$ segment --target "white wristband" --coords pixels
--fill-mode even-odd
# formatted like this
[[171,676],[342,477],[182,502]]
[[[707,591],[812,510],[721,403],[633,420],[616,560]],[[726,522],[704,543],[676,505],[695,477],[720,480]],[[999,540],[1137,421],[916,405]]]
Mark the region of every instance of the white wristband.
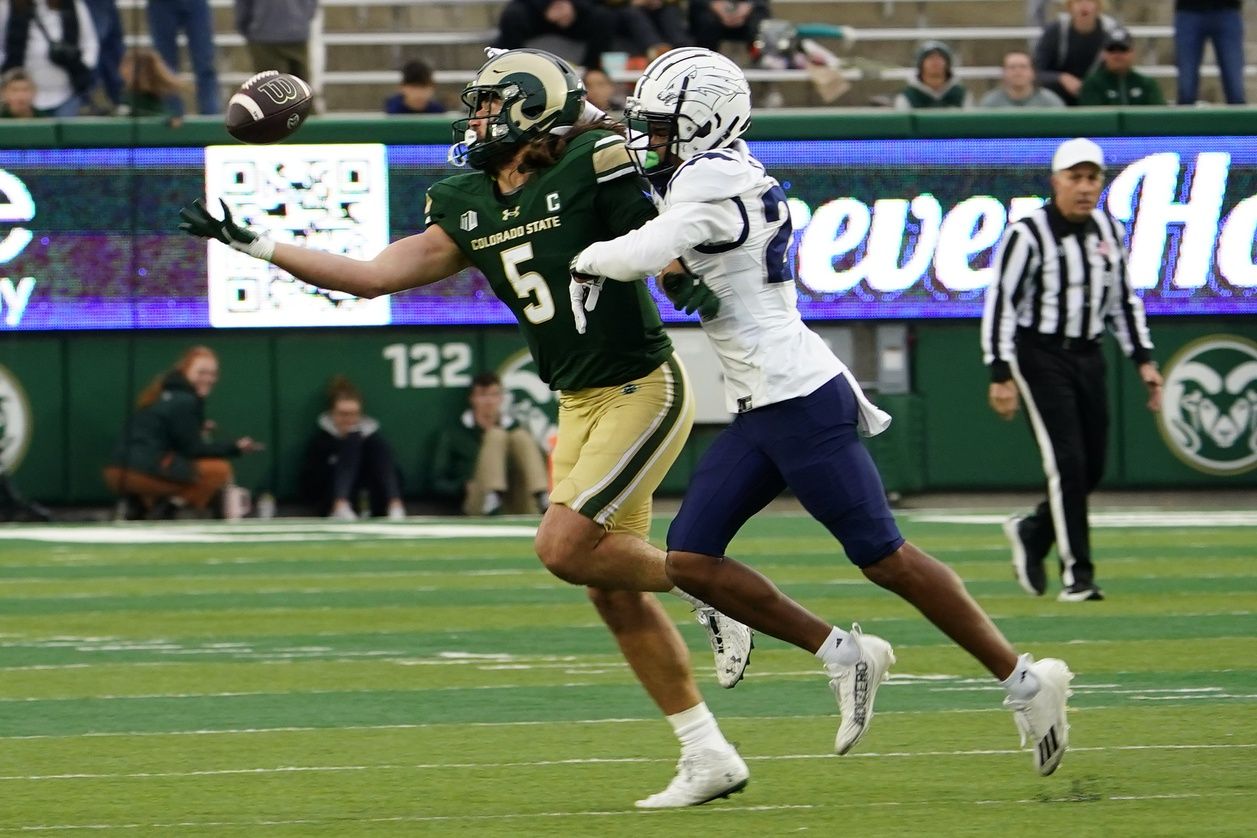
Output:
[[229,243],[232,248],[261,260],[271,262],[274,253],[275,242],[269,235],[260,234],[253,241],[246,243],[233,241]]

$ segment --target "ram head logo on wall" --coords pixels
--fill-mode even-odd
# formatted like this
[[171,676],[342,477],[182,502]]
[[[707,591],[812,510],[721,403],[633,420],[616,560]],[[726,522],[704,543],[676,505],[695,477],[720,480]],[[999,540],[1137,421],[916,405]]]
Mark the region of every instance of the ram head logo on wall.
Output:
[[0,366],[0,474],[10,474],[16,471],[22,460],[30,443],[32,428],[31,410],[27,397],[16,376],[3,366]]
[[1257,343],[1236,336],[1218,335],[1195,341],[1179,352],[1167,369],[1165,396],[1160,422],[1162,433],[1173,452],[1189,466],[1209,474],[1238,475],[1257,467]]

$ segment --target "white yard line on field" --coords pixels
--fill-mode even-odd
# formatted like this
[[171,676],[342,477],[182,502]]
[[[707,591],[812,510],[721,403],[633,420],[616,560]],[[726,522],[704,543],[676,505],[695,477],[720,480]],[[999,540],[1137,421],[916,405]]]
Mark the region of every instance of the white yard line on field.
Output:
[[[492,770],[582,765],[647,764],[675,762],[675,756],[663,757],[587,758],[501,762],[395,763],[364,765],[301,766],[209,769],[165,772],[77,773],[42,775],[0,775],[0,781],[42,781],[187,778],[191,777],[307,773],[427,770]],[[969,749],[971,750],[870,752],[849,754],[842,759],[889,759],[982,756],[1009,756],[1024,753],[1021,749]],[[1070,747],[1069,752],[1191,751],[1254,749],[1257,743],[1195,744],[1179,744]],[[742,755],[747,762],[775,762],[838,759],[833,753],[815,754],[785,754],[766,756]]]
[[532,538],[537,531],[534,524],[476,524],[433,522],[366,523],[286,522],[270,522],[258,521],[245,524],[208,523],[186,524],[35,525],[0,526],[0,540],[30,541],[77,544],[235,543],[242,542],[298,542],[360,539],[363,535],[385,539]]
[[[316,733],[320,734],[367,731],[403,731],[461,727],[470,728],[499,728],[588,725],[657,724],[657,719],[643,717],[547,720],[520,720],[501,722],[428,722],[367,725],[303,726],[298,725],[251,728],[233,728],[150,731],[111,731],[53,734],[0,735],[0,741],[57,740],[131,737],[194,736],[242,736],[299,733]],[[878,716],[918,716],[922,715],[1008,713],[1007,709],[997,705],[993,707],[879,711]],[[817,715],[783,714],[771,716],[723,716],[722,720],[753,722],[816,721]],[[1124,705],[1097,705],[1070,709],[1071,714],[1116,710],[1129,711],[1131,707]],[[1257,695],[1232,696],[1223,694],[1217,698],[1256,699]]]
[[[1173,528],[1257,527],[1257,511],[1247,510],[1196,510],[1186,511],[1164,510],[1091,511],[1088,520],[1092,528],[1142,528],[1146,527]],[[899,513],[902,518],[917,523],[931,523],[999,526],[1007,519],[1007,514],[934,510],[930,511],[922,510]]]

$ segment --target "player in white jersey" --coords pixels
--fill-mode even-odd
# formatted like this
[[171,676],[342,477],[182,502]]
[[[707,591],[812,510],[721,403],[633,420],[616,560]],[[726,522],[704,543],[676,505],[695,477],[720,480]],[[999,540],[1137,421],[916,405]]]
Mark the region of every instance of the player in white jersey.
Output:
[[895,660],[889,643],[879,638],[837,628],[784,595],[769,579],[724,554],[729,542],[744,523],[788,486],[810,513],[836,536],[850,559],[871,581],[900,595],[985,666],[1004,686],[1024,742],[1033,744],[1035,768],[1044,776],[1057,768],[1067,744],[1066,700],[1072,675],[1062,661],[1019,656],[950,569],[902,538],[890,511],[877,469],[857,436],[881,433],[891,418],[868,401],[845,366],[801,320],[787,250],[792,234],[785,193],[739,138],[750,123],[750,95],[745,76],[733,62],[707,50],[691,48],[664,53],[646,69],[627,105],[629,146],[652,185],[660,216],[618,239],[589,246],[572,261],[574,313],[593,307],[603,280],[635,281],[658,272],[666,293],[679,309],[702,312],[702,325],[720,359],[726,379],[726,401],[736,417],[703,456],[668,535],[667,571],[673,583],[733,618],[816,655],[829,675],[843,715],[834,748],[845,754],[868,729],[876,689]]

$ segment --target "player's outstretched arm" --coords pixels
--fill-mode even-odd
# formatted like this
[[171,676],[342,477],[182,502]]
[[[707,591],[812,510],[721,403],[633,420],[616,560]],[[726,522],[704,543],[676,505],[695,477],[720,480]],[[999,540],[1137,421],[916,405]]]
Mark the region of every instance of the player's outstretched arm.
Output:
[[598,242],[586,247],[572,263],[573,273],[601,276],[621,281],[635,281],[657,272],[696,245],[727,240],[729,230],[741,229],[741,218],[729,202],[707,203],[692,202],[671,206],[662,214],[637,229],[610,241]]
[[458,272],[469,264],[455,243],[440,227],[433,225],[423,232],[392,243],[371,260],[361,260],[314,249],[274,242],[266,233],[258,233],[235,223],[226,204],[222,204],[224,216],[221,220],[212,215],[201,201],[197,201],[181,210],[180,229],[191,235],[217,240],[237,250],[272,263],[310,284],[364,298],[371,298],[429,284]]

